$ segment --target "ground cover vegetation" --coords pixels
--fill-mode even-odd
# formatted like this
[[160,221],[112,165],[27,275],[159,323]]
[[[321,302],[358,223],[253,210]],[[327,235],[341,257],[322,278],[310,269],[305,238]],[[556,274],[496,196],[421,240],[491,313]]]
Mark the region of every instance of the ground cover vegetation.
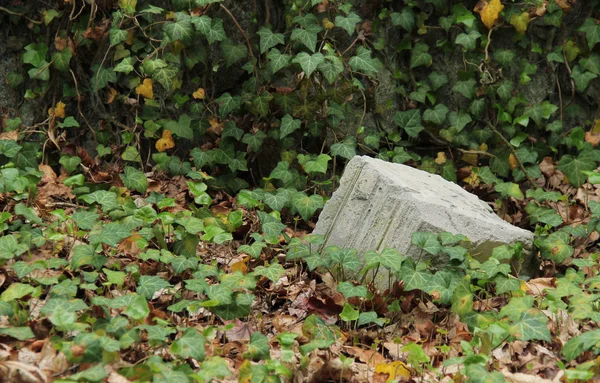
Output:
[[[0,110],[2,114],[0,144],[0,382],[192,382],[375,381],[569,382],[598,380],[600,347],[598,254],[600,131],[600,2],[596,0],[455,1],[261,0],[243,2],[210,0],[69,0],[39,1],[9,0],[0,5]],[[451,234],[415,233],[411,242],[425,253],[446,253],[451,263],[443,269],[389,250],[364,254],[364,263],[352,249],[319,248],[324,238],[311,234],[319,210],[335,189],[345,162],[356,154],[366,154],[439,174],[487,200],[505,220],[535,232],[539,274],[520,277],[517,272],[522,246],[498,246],[488,261],[477,262],[467,250],[468,238]],[[396,280],[388,291],[377,291],[370,282],[385,267]]]

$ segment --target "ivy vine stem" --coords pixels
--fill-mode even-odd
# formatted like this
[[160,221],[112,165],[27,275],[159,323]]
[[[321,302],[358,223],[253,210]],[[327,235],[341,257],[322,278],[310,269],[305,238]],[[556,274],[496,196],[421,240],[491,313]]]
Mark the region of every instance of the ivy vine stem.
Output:
[[503,135],[497,128],[497,127],[489,122],[487,124],[490,129],[506,144],[511,151],[514,156],[517,163],[519,167],[523,172],[525,176],[528,180],[532,186],[536,186],[535,180],[528,174],[523,164],[519,159],[516,151],[513,146]]
[[2,12],[6,13],[10,15],[22,17],[24,18],[31,23],[39,25],[42,24],[42,21],[40,21],[34,20],[28,17],[24,14],[11,11],[8,9],[0,6],[0,12]]
[[230,17],[246,41],[249,55],[252,60],[253,68],[255,77],[258,79],[258,74],[256,66],[256,59],[253,52],[252,46],[248,37],[246,33],[242,27],[240,25],[235,17],[230,11],[227,7],[222,4],[220,4],[220,8],[226,12]]

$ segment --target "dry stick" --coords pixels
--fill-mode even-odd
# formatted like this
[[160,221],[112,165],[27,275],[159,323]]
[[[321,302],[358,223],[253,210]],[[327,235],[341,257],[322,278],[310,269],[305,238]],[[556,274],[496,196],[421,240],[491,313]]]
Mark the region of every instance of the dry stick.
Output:
[[256,67],[256,59],[253,53],[252,46],[249,39],[247,35],[243,29],[240,25],[235,17],[229,10],[229,9],[222,4],[220,4],[220,8],[224,10],[230,17],[233,21],[245,39],[247,44],[250,57],[253,59],[253,65],[255,77],[258,79],[258,75]]
[[489,48],[491,41],[491,37],[492,31],[499,27],[500,27],[500,25],[490,29],[488,33],[486,46],[485,49],[485,58],[484,62],[487,63],[489,62]]
[[78,113],[82,118],[85,122],[94,137],[95,140],[96,138],[96,133],[85,116],[82,112],[81,103],[81,99],[82,97],[79,91],[78,84],[78,82],[74,73],[72,69],[68,68],[72,76],[74,83],[77,95],[78,111]]
[[571,85],[571,97],[569,101],[564,107],[565,109],[571,104],[575,97],[575,86],[574,81],[572,77],[572,72],[570,66],[566,57],[566,53],[564,47],[563,47],[562,51],[563,55],[564,63],[566,67],[569,74],[570,81]]
[[531,184],[532,186],[537,187],[537,184],[536,184],[534,179],[528,174],[523,164],[519,159],[515,150],[511,143],[509,142],[495,126],[488,122],[487,124],[494,133],[499,136],[504,143],[508,146],[514,156],[517,163],[520,168]]
[[72,10],[69,17],[69,20],[72,21],[78,18],[82,13],[86,6],[86,2],[82,2],[82,6],[78,13],[75,16],[74,14],[76,3],[76,1],[73,1],[73,5]]
[[2,7],[0,7],[0,11],[4,12],[10,15],[22,17],[29,21],[30,22],[36,24],[42,24],[42,21],[40,21],[34,20],[28,17],[24,14],[11,11],[6,8]]
[[564,110],[563,103],[562,92],[560,82],[558,77],[558,73],[555,73],[555,79],[558,91],[559,100],[560,112],[560,120],[562,123],[563,119],[563,108]]

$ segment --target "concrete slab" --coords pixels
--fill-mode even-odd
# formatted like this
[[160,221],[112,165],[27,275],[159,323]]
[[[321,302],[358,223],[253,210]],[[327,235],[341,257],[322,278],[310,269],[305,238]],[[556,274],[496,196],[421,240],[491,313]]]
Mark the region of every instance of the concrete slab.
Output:
[[[526,255],[524,266],[530,264],[534,234],[510,224],[498,217],[490,206],[459,186],[436,175],[400,164],[391,163],[365,156],[356,156],[347,164],[337,190],[326,204],[318,220],[314,233],[326,236],[322,248],[333,245],[343,248],[355,248],[361,254],[369,250],[381,251],[386,248],[393,248],[405,255],[415,257],[423,256],[421,250],[410,243],[413,232],[426,231],[438,233],[446,231],[467,236],[471,242],[470,253],[480,259],[487,259],[496,245],[523,242]],[[442,267],[449,261],[441,252],[434,260],[428,255],[433,267]],[[377,287],[386,288],[380,283],[388,283],[387,275],[382,275]]]

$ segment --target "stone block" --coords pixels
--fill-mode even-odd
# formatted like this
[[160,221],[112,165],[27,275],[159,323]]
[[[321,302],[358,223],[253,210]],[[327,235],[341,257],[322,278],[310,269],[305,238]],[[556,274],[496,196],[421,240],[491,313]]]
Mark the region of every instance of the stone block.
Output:
[[[439,176],[403,165],[391,163],[365,156],[355,156],[346,166],[339,186],[320,214],[314,233],[326,237],[322,248],[333,245],[343,248],[355,248],[361,254],[369,250],[381,251],[386,248],[394,248],[404,255],[425,260],[420,249],[411,244],[411,236],[416,231],[447,232],[466,235],[470,241],[470,253],[479,260],[487,259],[496,245],[520,242],[524,245],[524,262],[521,271],[530,276],[536,263],[532,254],[534,233],[512,225],[498,217],[490,206],[456,184],[448,181]],[[441,268],[449,261],[441,252],[434,260],[428,254],[432,267]],[[381,275],[380,281],[388,281],[387,275]],[[377,286],[382,288],[381,283],[376,281]]]

